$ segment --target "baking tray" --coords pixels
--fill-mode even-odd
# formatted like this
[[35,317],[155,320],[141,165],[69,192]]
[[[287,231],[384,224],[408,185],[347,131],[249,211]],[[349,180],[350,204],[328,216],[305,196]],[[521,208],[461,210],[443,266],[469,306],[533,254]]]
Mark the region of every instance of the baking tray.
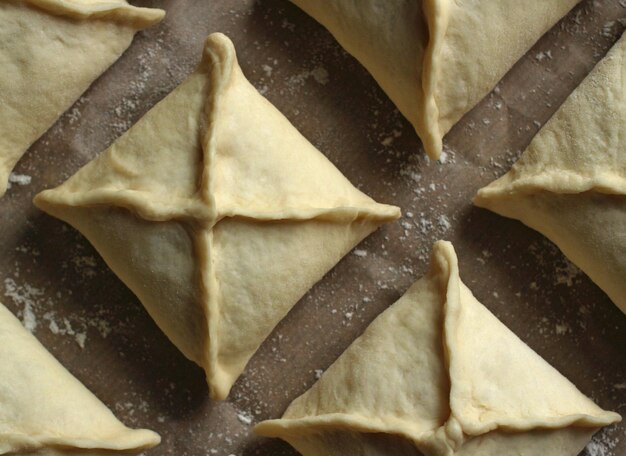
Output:
[[[520,223],[471,206],[471,198],[479,188],[506,172],[539,129],[614,43],[623,29],[626,3],[616,0],[584,1],[559,23],[507,74],[494,91],[456,125],[446,138],[444,159],[437,163],[427,160],[415,133],[364,69],[338,45],[326,30],[286,0],[238,1],[148,0],[131,2],[139,6],[162,7],[168,13],[164,23],[138,34],[132,46],[28,152],[15,169],[17,180],[0,203],[0,300],[31,326],[38,339],[129,426],[153,428],[163,436],[163,445],[149,452],[149,456],[244,455],[296,455],[286,443],[254,437],[251,426],[263,419],[279,417],[291,400],[304,392],[381,311],[398,299],[411,283],[426,271],[430,248],[436,239],[452,240],[458,252],[462,277],[480,301],[536,351],[603,407],[626,414],[626,318],[608,298],[546,239]],[[255,355],[225,402],[210,401],[202,370],[184,358],[156,326],[130,291],[117,279],[86,240],[72,228],[38,211],[30,201],[37,192],[58,185],[109,145],[194,70],[207,34],[220,31],[234,39],[243,71],[253,84],[358,187],[379,201],[401,206],[404,218],[379,230],[348,255],[296,305]],[[620,424],[601,431],[586,450],[586,456],[626,455],[626,425]]]

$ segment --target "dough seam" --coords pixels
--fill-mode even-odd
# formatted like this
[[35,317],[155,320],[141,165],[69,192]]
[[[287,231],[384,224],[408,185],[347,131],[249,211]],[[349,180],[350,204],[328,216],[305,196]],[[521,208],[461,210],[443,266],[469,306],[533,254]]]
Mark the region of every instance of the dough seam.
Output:
[[[208,255],[207,261],[200,262],[201,286],[203,310],[207,319],[208,327],[203,354],[206,358],[208,382],[216,390],[211,392],[219,397],[227,396],[229,389],[228,381],[224,381],[225,373],[220,369],[219,360],[219,348],[218,332],[220,313],[220,308],[218,300],[219,284],[214,273],[213,260],[213,228],[219,221],[217,203],[214,196],[214,182],[212,174],[212,168],[217,152],[217,127],[219,120],[218,113],[222,96],[227,86],[232,80],[236,63],[235,50],[222,46],[210,47],[208,38],[205,46],[202,65],[206,67],[209,61],[210,81],[211,85],[209,92],[210,99],[205,106],[206,124],[206,131],[202,142],[204,161],[202,180],[200,192],[202,197],[209,206],[210,226],[201,235],[203,253]],[[202,271],[202,265],[206,265],[206,270]],[[193,242],[198,243],[199,238]]]
[[553,173],[547,172],[527,178],[518,179],[512,183],[508,183],[501,187],[496,188],[486,187],[479,190],[478,194],[481,197],[496,197],[500,195],[527,194],[533,194],[546,192],[557,194],[574,194],[592,192],[602,194],[621,196],[626,196],[626,179],[621,175],[617,173],[605,173],[596,177],[582,177],[576,173],[565,171],[560,171]]
[[21,0],[32,6],[56,15],[66,16],[71,18],[80,20],[87,19],[110,19],[116,21],[128,23],[141,28],[147,27],[157,23],[162,20],[165,15],[165,11],[157,9],[136,7],[120,0],[111,0],[107,2],[87,4],[76,0]]
[[440,56],[449,21],[449,0],[425,0],[422,6],[429,33],[429,40],[423,57],[422,76],[421,84],[424,93],[422,110],[423,114],[419,127],[423,130],[420,134],[425,150],[430,158],[437,159],[443,147],[443,140],[439,120],[439,109],[436,97],[437,89],[437,83],[441,74]]

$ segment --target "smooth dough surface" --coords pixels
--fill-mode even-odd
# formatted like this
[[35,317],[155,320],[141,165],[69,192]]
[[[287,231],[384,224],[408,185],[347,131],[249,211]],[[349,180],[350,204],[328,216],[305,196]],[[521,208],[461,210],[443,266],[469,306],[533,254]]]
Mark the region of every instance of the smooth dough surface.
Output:
[[533,140],[520,159],[507,174],[479,191],[475,199],[476,204],[508,217],[514,218],[539,231],[551,240],[598,285],[603,289],[620,309],[626,312],[626,36],[622,36],[606,56],[564,103]]
[[213,398],[223,399],[258,347],[296,302],[354,246],[383,223],[399,218],[399,208],[379,204],[358,190],[265,99],[248,83],[238,65],[233,44],[222,34],[213,34],[207,39],[203,60],[195,72],[100,156],[58,188],[40,193],[34,201],[39,207],[75,226],[91,241],[118,276],[131,288],[166,334],[188,358],[204,367]]
[[163,10],[133,7],[123,0],[0,0],[0,111],[0,197],[5,193],[10,172],[25,152],[80,96],[100,74],[116,61],[130,44],[136,31],[160,21],[165,14]]
[[460,280],[456,254],[450,242],[439,241],[434,246],[429,273],[413,285],[402,298],[381,314],[323,375],[311,389],[292,402],[282,419],[260,423],[254,430],[261,435],[285,439],[305,456],[340,456],[348,454],[362,456],[449,456],[453,455],[482,456],[518,455],[533,456],[576,456],[600,427],[621,420],[618,414],[603,411],[517,337],[480,303]]
[[0,455],[41,456],[92,456],[135,455],[158,444],[161,438],[151,430],[131,430],[118,421],[106,406],[101,402],[61,365],[21,324],[6,307],[0,304]]
[[429,156],[438,159],[442,150],[442,138],[458,120],[481,100],[540,37],[572,8],[579,0],[335,0],[291,0],[328,29],[343,47],[360,61],[372,75],[406,118],[411,122],[419,135]]

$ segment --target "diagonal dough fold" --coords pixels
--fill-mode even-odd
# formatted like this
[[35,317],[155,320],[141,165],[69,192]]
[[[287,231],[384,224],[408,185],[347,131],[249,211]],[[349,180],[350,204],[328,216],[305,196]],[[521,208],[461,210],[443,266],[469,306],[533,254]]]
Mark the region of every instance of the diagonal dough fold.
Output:
[[442,139],[455,123],[487,94],[514,64],[539,38],[574,6],[580,0],[533,0],[521,2],[517,0],[482,1],[475,0],[291,0],[328,29],[343,47],[365,66],[402,113],[413,125],[430,157],[438,160],[442,150]]
[[24,455],[57,456],[69,455],[100,456],[119,454],[134,455],[159,444],[161,438],[150,430],[131,430],[118,421],[106,406],[101,402],[62,366],[20,323],[4,306],[0,303],[0,455]]
[[622,36],[606,56],[564,103],[533,140],[520,159],[507,174],[479,191],[474,200],[476,204],[508,217],[518,219],[548,237],[597,284],[602,288],[622,311],[626,313],[626,152],[624,145],[626,138],[626,36]]
[[203,59],[196,71],[101,155],[56,189],[44,191],[34,199],[37,206],[76,227],[90,240],[116,274],[130,287],[165,333],[185,355],[205,369],[212,397],[223,400],[257,348],[299,299],[354,246],[383,223],[399,218],[399,208],[379,204],[358,190],[267,101],[248,82],[239,67],[233,45],[223,34],[213,34],[207,39]]
[[5,0],[0,2],[0,105],[0,197],[5,193],[10,172],[24,153],[80,96],[128,47],[137,31],[159,22],[165,14],[163,10],[133,7],[123,0]]
[[285,439],[306,456],[355,454],[362,455],[482,455],[522,454],[533,455],[577,455],[598,428],[620,420],[620,415],[603,411],[526,345],[481,304],[460,280],[456,254],[451,243],[440,241],[434,245],[429,273],[413,285],[402,298],[379,316],[366,330],[337,360],[311,389],[292,402],[282,419],[260,423],[254,430],[261,435]]

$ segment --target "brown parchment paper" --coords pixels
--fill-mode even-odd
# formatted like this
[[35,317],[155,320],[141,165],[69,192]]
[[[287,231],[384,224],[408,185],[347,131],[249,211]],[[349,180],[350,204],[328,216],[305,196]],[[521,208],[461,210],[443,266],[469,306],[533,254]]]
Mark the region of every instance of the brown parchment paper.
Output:
[[[415,133],[363,68],[341,48],[323,28],[285,0],[137,0],[135,5],[165,8],[168,14],[163,24],[138,34],[132,46],[28,152],[16,169],[15,183],[0,203],[0,300],[25,321],[44,345],[128,425],[152,428],[163,436],[163,444],[148,455],[295,455],[288,445],[276,440],[259,439],[250,432],[253,425],[263,419],[279,417],[291,400],[303,393],[380,312],[396,300],[426,270],[431,243],[440,238],[452,240],[459,254],[462,278],[478,298],[520,337],[604,408],[626,414],[626,318],[606,296],[544,237],[516,222],[471,206],[475,191],[506,171],[540,128],[623,31],[626,3],[616,0],[584,0],[522,59],[490,94],[449,133],[442,162],[427,161]],[[35,209],[30,202],[37,192],[59,184],[110,144],[188,75],[199,59],[205,36],[218,30],[229,35],[236,44],[242,68],[253,84],[359,187],[379,201],[402,206],[404,217],[374,234],[349,255],[303,298],[256,354],[226,402],[210,402],[202,371],[180,354],[155,325],[136,299],[104,264],[90,244],[73,229]],[[620,423],[598,434],[585,452],[587,456],[626,455],[626,425]]]

